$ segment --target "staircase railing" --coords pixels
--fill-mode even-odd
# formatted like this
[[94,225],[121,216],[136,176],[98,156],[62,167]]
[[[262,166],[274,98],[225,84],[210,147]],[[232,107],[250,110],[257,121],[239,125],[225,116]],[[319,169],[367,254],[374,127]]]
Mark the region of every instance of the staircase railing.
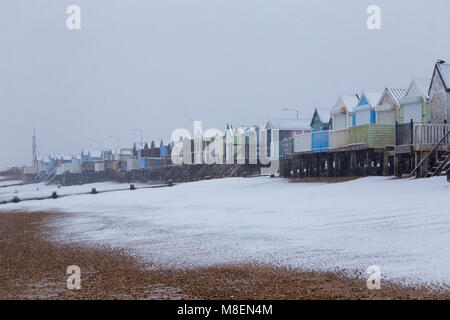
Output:
[[427,154],[420,162],[411,173],[410,176],[410,177],[414,175],[415,173],[429,157],[445,140],[449,135],[450,131],[447,131],[444,135],[433,147]]
[[57,168],[54,168],[47,176],[44,181],[45,184],[48,185],[51,183],[56,176],[56,172]]
[[433,167],[429,170],[425,176],[426,177],[432,177],[440,174],[445,168],[448,165],[449,161],[450,154],[450,150],[445,152],[444,152],[442,156],[436,161]]

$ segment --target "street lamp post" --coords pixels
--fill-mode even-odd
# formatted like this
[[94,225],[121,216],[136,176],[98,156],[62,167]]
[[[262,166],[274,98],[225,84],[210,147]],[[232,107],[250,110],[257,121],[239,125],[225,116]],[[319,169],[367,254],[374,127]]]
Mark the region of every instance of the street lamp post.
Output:
[[296,119],[299,120],[299,110],[295,109],[287,108],[282,108],[283,111],[295,111],[296,113]]
[[132,131],[139,132],[140,132],[140,142],[142,148],[143,146],[143,129],[132,129]]

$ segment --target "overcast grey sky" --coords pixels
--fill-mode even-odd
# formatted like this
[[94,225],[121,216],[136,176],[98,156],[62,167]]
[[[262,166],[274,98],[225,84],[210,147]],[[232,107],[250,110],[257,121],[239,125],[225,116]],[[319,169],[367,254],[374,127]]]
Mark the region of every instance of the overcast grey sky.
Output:
[[[406,88],[412,77],[430,77],[436,58],[447,59],[450,54],[450,2],[446,0],[370,0],[137,0],[1,0],[0,8],[0,166],[30,164],[32,127],[37,127],[39,154],[58,153],[75,153],[81,150],[113,147],[115,142],[110,136],[119,134],[123,147],[139,140],[139,134],[131,128],[143,128],[145,140],[168,138],[173,129],[184,126],[192,131],[190,119],[203,120],[205,128],[224,128],[227,124],[264,124],[267,118],[296,117],[293,113],[281,111],[282,107],[300,108],[308,117],[314,107],[333,105],[339,93],[359,92],[363,90],[381,90],[387,86]],[[372,4],[381,6],[382,31],[369,31],[366,26],[366,8]],[[66,25],[66,9],[71,3],[81,7],[81,30],[67,30]]]

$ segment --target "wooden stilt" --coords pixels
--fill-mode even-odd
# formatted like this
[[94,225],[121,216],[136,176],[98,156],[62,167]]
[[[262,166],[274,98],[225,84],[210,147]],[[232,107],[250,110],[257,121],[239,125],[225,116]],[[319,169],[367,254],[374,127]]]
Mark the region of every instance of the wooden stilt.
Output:
[[388,156],[388,152],[385,148],[383,156],[383,174],[384,176],[388,176],[389,171],[387,170],[389,169],[388,166],[389,157]]
[[399,169],[400,155],[398,154],[394,154],[394,176],[400,177],[398,176],[400,176]]

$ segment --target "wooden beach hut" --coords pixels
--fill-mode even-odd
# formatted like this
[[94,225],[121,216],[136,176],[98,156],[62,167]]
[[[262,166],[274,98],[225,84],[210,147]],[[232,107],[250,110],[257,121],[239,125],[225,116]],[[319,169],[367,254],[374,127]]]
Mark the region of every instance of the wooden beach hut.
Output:
[[445,63],[445,61],[439,60],[435,65],[431,82],[429,90],[430,104],[430,122],[436,124],[445,123],[449,123],[450,113],[450,64]]
[[397,122],[397,118],[398,110],[400,106],[400,100],[403,99],[408,89],[401,89],[385,88],[385,89],[379,101],[374,109],[376,114],[375,116],[377,124],[387,124],[392,125]]
[[340,94],[336,102],[331,111],[331,121],[333,130],[337,130],[346,129],[352,126],[352,120],[353,110],[357,105],[359,101],[359,94]]
[[430,86],[431,78],[414,78],[411,82],[407,91],[403,99],[400,100],[400,106],[398,112],[398,123],[400,124],[413,122],[414,123],[428,123],[430,119],[430,115],[429,98],[428,91]]
[[367,91],[361,95],[356,107],[354,108],[352,118],[352,126],[356,126],[370,124],[376,124],[376,114],[374,108],[377,104],[382,96],[383,92],[371,92]]

